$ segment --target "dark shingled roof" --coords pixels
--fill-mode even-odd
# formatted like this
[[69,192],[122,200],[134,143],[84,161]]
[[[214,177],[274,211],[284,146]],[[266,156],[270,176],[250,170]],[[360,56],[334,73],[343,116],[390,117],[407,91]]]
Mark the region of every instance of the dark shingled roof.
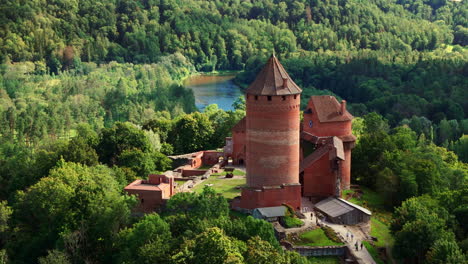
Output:
[[258,208],[254,209],[254,211],[258,210],[259,213],[264,217],[269,217],[267,218],[274,217],[280,217],[285,216],[286,211],[286,207],[284,206],[279,206],[275,207],[270,207]]
[[300,94],[302,91],[294,82],[290,77],[276,57],[272,55],[264,67],[257,76],[254,82],[250,85],[246,91],[247,94],[260,95],[268,95],[272,96],[277,95],[287,95]]
[[315,207],[319,209],[319,210],[332,217],[337,217],[341,215],[345,214],[353,210],[353,208],[354,208],[368,215],[371,215],[371,212],[367,209],[352,203],[340,198],[339,198],[330,197],[326,199],[319,202],[319,203],[315,204]]
[[327,122],[332,122],[351,121],[354,117],[346,110],[342,115],[341,110],[341,105],[334,96],[325,95],[323,96],[312,96],[311,99],[313,103],[320,122],[324,123]]
[[232,129],[232,131],[237,132],[244,132],[246,129],[246,117],[245,117],[239,121]]

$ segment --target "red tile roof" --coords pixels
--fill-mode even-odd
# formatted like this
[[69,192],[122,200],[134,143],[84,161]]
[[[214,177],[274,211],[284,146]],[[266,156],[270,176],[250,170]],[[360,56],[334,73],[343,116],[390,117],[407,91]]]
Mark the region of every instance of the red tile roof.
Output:
[[313,103],[320,122],[324,123],[327,122],[334,122],[351,121],[354,117],[345,109],[345,113],[341,113],[341,105],[334,96],[325,95],[323,96],[312,96],[311,99]]
[[246,91],[247,94],[260,95],[285,95],[300,94],[302,91],[294,82],[290,77],[276,57],[272,55],[264,67],[257,76],[254,82],[250,85]]

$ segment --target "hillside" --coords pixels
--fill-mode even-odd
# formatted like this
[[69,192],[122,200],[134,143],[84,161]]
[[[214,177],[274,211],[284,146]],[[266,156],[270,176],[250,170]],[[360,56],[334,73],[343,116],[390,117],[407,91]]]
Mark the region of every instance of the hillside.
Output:
[[[211,104],[201,112],[197,111],[193,92],[182,85],[185,78],[201,72],[238,71],[235,82],[245,89],[274,51],[292,78],[302,89],[302,109],[311,95],[328,94],[348,101],[348,109],[354,115],[353,132],[357,137],[352,160],[352,180],[365,194],[352,200],[375,211],[372,234],[383,241],[366,245],[381,262],[392,258],[407,263],[464,263],[468,253],[468,92],[468,2],[436,0],[109,0],[5,0],[0,2],[0,263],[176,263],[260,263],[309,264],[308,260],[297,253],[281,250],[270,223],[230,212],[227,200],[215,192],[225,192],[230,199],[240,191],[217,183],[215,178],[209,178],[215,188],[197,188],[195,192],[175,194],[161,212],[139,217],[132,213],[138,200],[124,192],[123,187],[136,179],[175,168],[167,156],[223,147],[232,127],[245,116],[245,102],[241,97],[233,103],[233,111],[225,111]],[[386,247],[391,256],[378,256],[378,247]]]

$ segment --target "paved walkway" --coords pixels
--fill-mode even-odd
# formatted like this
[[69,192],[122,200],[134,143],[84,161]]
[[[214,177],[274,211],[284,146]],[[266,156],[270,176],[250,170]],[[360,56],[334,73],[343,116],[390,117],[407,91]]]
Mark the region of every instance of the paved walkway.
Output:
[[[367,239],[367,235],[357,226],[348,226],[335,224],[323,221],[318,221],[330,227],[342,237],[348,247],[357,258],[360,263],[369,264],[375,264],[375,262],[365,247],[360,248],[361,242]],[[303,212],[306,217],[305,224],[303,227],[285,230],[289,233],[289,230],[293,232],[299,232],[315,225],[317,220],[315,215],[312,216],[310,212],[305,213],[304,211],[311,211],[314,207],[313,203],[308,200],[308,199],[303,197],[302,202],[302,208]],[[358,251],[356,251],[355,246],[356,241],[358,241]],[[349,232],[350,235],[348,239],[346,235]],[[351,240],[351,234],[355,237]]]
[[[362,233],[362,232],[358,227],[352,226],[348,226],[340,225],[322,221],[322,223],[332,228],[343,237],[347,245],[358,259],[360,263],[370,264],[374,264],[376,263],[371,256],[367,250],[364,245],[361,250],[360,244],[361,246],[362,241],[366,239],[366,235]],[[358,251],[356,251],[355,244],[358,241]],[[350,236],[347,238],[346,234],[348,233],[349,231]],[[352,239],[351,236],[352,233],[354,237]]]

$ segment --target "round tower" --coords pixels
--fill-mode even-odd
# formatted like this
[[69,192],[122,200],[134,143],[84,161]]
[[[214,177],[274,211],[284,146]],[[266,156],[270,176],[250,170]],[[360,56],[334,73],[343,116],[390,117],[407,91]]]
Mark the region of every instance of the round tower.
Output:
[[246,91],[246,153],[247,187],[242,190],[241,207],[249,209],[261,207],[279,206],[283,204],[288,204],[294,208],[300,208],[301,190],[299,182],[300,142],[300,95],[302,91],[289,76],[275,56],[272,56],[254,81]]
[[277,186],[284,184],[299,183],[300,113],[300,95],[294,95],[271,96],[265,95],[255,95],[247,93],[246,98],[246,119],[247,151],[246,155],[247,163],[247,185],[250,187]]

